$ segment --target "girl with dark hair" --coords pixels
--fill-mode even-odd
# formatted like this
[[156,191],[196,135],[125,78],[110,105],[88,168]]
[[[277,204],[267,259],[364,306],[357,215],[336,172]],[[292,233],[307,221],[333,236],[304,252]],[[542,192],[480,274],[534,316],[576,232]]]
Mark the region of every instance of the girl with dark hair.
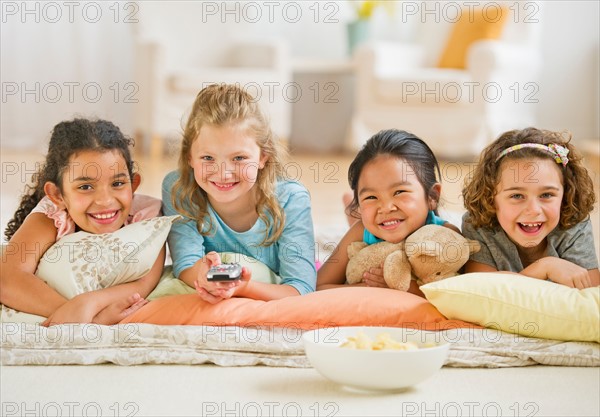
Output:
[[131,143],[112,122],[101,120],[76,119],[57,124],[53,129],[45,162],[32,179],[33,185],[29,186],[5,232],[9,245],[2,257],[2,267],[0,275],[0,303],[22,312],[48,317],[44,324],[55,324],[71,322],[84,323],[114,324],[145,304],[145,298],[157,284],[164,264],[164,247],[149,274],[132,282],[82,294],[67,300],[35,275],[39,261],[49,247],[63,236],[79,231],[97,234],[114,232],[124,225],[157,216],[160,212],[161,203],[159,199],[134,194],[142,179],[135,171],[129,148]]
[[[349,167],[348,180],[353,193],[353,198],[346,210],[348,215],[358,219],[344,236],[333,253],[318,271],[317,289],[321,290],[345,284],[345,274],[348,257],[346,249],[351,242],[360,241],[371,244],[383,241],[398,243],[423,226],[429,224],[442,225],[458,232],[457,228],[439,217],[437,211],[441,190],[439,165],[431,150],[426,143],[414,135],[400,130],[384,130],[371,137],[359,152]],[[382,266],[366,272],[361,283],[355,285],[382,287],[387,287],[383,277]],[[409,291],[420,293],[416,285],[411,284]]]

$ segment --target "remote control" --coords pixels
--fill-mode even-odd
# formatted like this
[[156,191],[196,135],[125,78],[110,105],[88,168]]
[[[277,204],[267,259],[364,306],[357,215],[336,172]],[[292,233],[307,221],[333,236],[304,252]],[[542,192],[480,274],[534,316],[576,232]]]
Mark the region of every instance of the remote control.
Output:
[[242,270],[241,266],[237,263],[233,263],[229,264],[226,263],[211,267],[207,274],[208,281],[231,281],[240,279]]

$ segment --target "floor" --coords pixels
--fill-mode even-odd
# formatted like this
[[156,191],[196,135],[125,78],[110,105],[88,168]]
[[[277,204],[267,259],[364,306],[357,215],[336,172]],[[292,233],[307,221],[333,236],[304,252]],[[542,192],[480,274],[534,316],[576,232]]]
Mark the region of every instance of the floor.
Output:
[[34,415],[181,416],[460,416],[597,416],[600,410],[597,393],[600,388],[600,373],[598,368],[582,368],[539,366],[497,369],[471,368],[443,368],[431,378],[403,392],[364,392],[347,389],[323,378],[314,369],[284,368],[257,366],[231,368],[215,366],[157,365],[131,366],[100,365],[96,366],[0,366],[2,376],[3,416]]
[[[346,224],[343,214],[342,194],[349,189],[347,181],[347,171],[354,155],[348,154],[293,153],[290,160],[285,167],[286,178],[298,180],[304,184],[311,193],[312,199],[313,218],[317,233],[338,237],[344,231]],[[0,194],[0,225],[3,231],[19,202],[19,197],[39,164],[43,159],[43,154],[39,151],[19,151],[3,148],[1,153],[2,175]],[[137,192],[160,198],[162,178],[170,171],[177,168],[177,146],[168,146],[164,153],[154,152],[150,155],[135,155],[143,182]],[[475,163],[471,161],[455,162],[441,162],[442,186],[442,210],[451,213],[450,221],[460,221],[460,214],[463,210],[461,191],[465,178],[474,168]],[[586,164],[594,180],[596,197],[598,202],[600,185],[600,155],[593,153],[586,153]],[[598,209],[598,203],[592,215],[597,254],[600,254],[600,235]]]

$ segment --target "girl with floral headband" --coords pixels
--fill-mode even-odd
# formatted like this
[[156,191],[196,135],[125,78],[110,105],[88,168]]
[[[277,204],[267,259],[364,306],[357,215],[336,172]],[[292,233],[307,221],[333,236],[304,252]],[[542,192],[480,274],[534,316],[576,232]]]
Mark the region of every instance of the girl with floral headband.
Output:
[[579,289],[600,285],[600,275],[589,214],[593,209],[595,198],[592,179],[583,165],[582,158],[570,143],[570,139],[558,133],[531,128],[506,132],[484,150],[473,174],[466,182],[462,193],[467,211],[463,218],[462,231],[465,237],[481,242],[481,251],[472,255],[465,267],[465,272],[482,272],[507,271],[538,279],[548,280]]

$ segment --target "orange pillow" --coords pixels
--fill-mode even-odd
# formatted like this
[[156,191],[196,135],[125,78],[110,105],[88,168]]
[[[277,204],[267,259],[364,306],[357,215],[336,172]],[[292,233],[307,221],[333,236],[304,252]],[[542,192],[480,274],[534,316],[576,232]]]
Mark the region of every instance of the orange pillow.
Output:
[[468,49],[474,41],[486,39],[499,39],[506,21],[509,10],[496,4],[496,7],[490,7],[482,9],[475,9],[463,10],[458,21],[454,23],[451,34],[438,64],[438,68],[453,68],[462,69],[466,68],[466,61]]
[[302,296],[295,296],[268,302],[244,298],[232,298],[213,305],[204,301],[196,294],[168,296],[154,300],[120,323],[149,323],[163,325],[199,325],[256,327],[261,326],[306,329],[340,326],[359,326],[363,325],[416,328],[422,330],[438,330],[478,326],[458,320],[448,320],[430,303],[424,298],[408,293],[390,289],[359,287],[342,287],[312,293]]

